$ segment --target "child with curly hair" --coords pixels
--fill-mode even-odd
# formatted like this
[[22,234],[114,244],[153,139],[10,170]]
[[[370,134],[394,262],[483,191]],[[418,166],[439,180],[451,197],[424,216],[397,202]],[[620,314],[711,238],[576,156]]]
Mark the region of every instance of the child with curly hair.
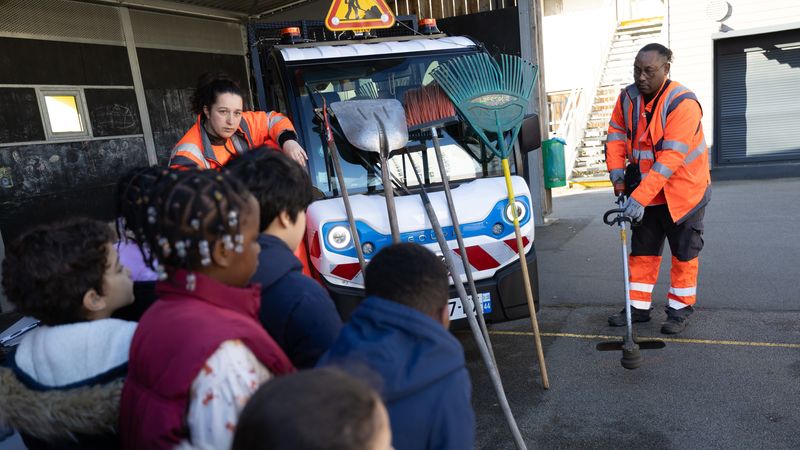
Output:
[[120,396],[127,368],[129,348],[137,323],[110,318],[114,311],[133,302],[133,283],[128,270],[120,263],[115,244],[116,238],[108,224],[88,219],[75,219],[68,222],[33,229],[8,246],[3,266],[3,287],[9,300],[16,305],[17,311],[40,320],[42,325],[24,336],[16,350],[7,359],[8,368],[0,368],[0,423],[8,423],[19,431],[28,448],[94,448],[111,449],[120,447],[116,435]]

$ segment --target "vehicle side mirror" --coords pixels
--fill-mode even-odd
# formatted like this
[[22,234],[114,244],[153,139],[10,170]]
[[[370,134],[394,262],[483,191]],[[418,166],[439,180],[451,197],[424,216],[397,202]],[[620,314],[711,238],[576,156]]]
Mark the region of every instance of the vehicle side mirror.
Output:
[[525,117],[522,122],[519,137],[520,151],[525,154],[538,148],[541,147],[541,133],[539,120],[539,116],[536,114],[532,114]]

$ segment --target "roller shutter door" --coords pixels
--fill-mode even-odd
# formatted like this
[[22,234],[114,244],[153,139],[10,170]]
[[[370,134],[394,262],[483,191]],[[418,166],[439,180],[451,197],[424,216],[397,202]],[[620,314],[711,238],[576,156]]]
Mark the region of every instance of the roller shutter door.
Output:
[[716,113],[716,160],[719,165],[774,161],[800,161],[800,29],[781,32],[719,40],[715,43]]

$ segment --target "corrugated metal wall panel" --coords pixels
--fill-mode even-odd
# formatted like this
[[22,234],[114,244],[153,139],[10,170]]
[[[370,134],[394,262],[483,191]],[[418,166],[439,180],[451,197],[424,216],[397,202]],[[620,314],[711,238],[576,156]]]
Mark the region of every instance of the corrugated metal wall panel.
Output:
[[166,14],[136,10],[132,10],[130,14],[135,40],[137,47],[196,51],[199,52],[244,55],[246,46],[242,26],[234,23]]
[[124,38],[118,10],[114,7],[61,0],[0,0],[0,34],[4,36],[57,40],[80,41],[117,44],[124,45]]
[[800,159],[800,141],[797,137],[797,127],[800,122],[800,80],[800,30],[737,38],[717,44],[717,70],[719,86],[718,110],[720,163],[729,163],[772,160],[791,160]]

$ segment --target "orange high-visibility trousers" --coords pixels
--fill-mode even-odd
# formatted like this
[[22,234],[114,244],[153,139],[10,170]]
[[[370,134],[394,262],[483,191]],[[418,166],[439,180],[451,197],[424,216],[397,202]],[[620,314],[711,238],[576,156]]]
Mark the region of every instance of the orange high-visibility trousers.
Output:
[[651,307],[653,289],[657,281],[665,237],[669,244],[672,255],[671,262],[671,280],[668,295],[668,306],[674,309],[695,305],[699,264],[699,254],[704,244],[702,239],[703,227],[704,207],[699,209],[678,225],[672,221],[666,204],[647,207],[641,224],[632,228],[631,253],[629,257],[630,283],[630,295],[632,307],[645,310]]

